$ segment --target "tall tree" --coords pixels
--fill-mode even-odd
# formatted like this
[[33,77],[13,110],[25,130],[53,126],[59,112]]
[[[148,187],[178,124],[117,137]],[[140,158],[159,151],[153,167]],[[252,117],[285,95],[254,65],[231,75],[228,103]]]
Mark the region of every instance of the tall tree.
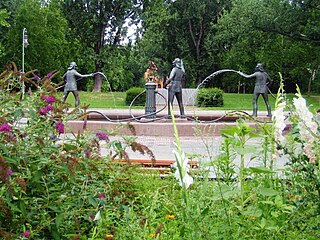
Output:
[[[0,9],[0,35],[3,36],[4,34],[5,29],[6,29],[11,25],[7,22],[8,16],[9,18],[8,12],[4,9]],[[2,43],[2,39],[0,39],[0,58],[4,53],[4,47]]]
[[230,1],[227,0],[223,1],[191,0],[187,1],[179,0],[174,1],[152,1],[148,2],[148,8],[146,8],[143,20],[145,21],[145,33],[143,37],[143,42],[146,47],[150,47],[151,52],[156,56],[160,57],[161,53],[169,64],[175,57],[179,57],[184,60],[188,78],[188,85],[191,86],[197,85],[205,76],[205,74],[214,68],[212,59],[208,62],[208,55],[204,48],[206,37],[210,30],[210,26],[216,24],[218,19],[223,12],[223,9],[228,8]]
[[60,6],[57,0],[52,0],[48,3],[44,3],[40,0],[26,0],[21,3],[16,5],[16,14],[12,20],[12,25],[5,37],[4,45],[6,46],[6,54],[1,58],[1,62],[4,64],[9,61],[14,61],[21,66],[22,50],[22,38],[23,28],[27,28],[27,33],[29,45],[25,50],[25,70],[38,69],[42,75],[54,70],[61,70],[66,66],[66,62],[68,51],[68,43],[65,38],[65,34],[67,26],[67,21],[62,15]]
[[[69,24],[73,34],[88,48],[93,49],[95,56],[95,68],[96,72],[101,72],[105,63],[105,60],[103,56],[103,50],[106,45],[111,45],[118,42],[114,40],[118,38],[126,21],[130,17],[134,17],[135,10],[140,6],[139,0],[124,0],[120,1],[106,0],[65,0],[63,4],[63,10],[69,22]],[[100,92],[102,84],[102,76],[100,74],[95,75],[95,79],[93,91]]]
[[[286,81],[286,87],[287,91],[295,91],[295,84],[299,84],[302,90],[306,90],[307,82],[311,74],[308,69],[316,69],[320,62],[318,38],[320,37],[319,18],[315,17],[319,14],[319,1],[289,1],[270,0],[266,1],[254,0],[234,0],[232,10],[221,18],[218,25],[211,31],[216,33],[210,35],[212,41],[207,46],[208,51],[219,48],[219,60],[222,67],[234,68],[246,71],[253,71],[256,63],[261,62],[265,64],[270,74],[278,79],[278,72],[281,72]],[[229,85],[236,85],[238,79],[234,76],[234,83]],[[209,54],[216,54],[215,51]]]

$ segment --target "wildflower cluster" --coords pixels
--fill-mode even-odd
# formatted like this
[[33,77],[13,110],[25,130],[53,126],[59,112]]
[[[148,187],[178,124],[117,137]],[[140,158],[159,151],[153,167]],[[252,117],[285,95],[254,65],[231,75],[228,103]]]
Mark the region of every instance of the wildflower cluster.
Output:
[[0,132],[10,132],[11,131],[11,127],[8,123],[4,123],[0,125]]
[[309,159],[310,164],[311,163],[315,163],[317,159],[316,155],[319,142],[319,136],[317,136],[318,126],[318,125],[314,119],[313,115],[309,110],[306,104],[306,100],[301,96],[299,89],[298,88],[298,93],[295,95],[298,97],[293,99],[293,104],[295,108],[295,114],[296,116],[299,120],[297,126],[300,135],[300,139],[303,143],[303,149],[306,155]]

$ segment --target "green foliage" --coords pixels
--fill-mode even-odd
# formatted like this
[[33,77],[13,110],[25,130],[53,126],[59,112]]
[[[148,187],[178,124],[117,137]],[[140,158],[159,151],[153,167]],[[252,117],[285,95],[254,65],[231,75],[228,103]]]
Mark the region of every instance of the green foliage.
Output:
[[224,104],[223,96],[224,92],[220,89],[216,88],[200,88],[197,94],[197,106],[204,107],[222,107]]
[[[144,88],[140,88],[134,87],[135,88],[131,88],[126,91],[126,95],[125,102],[127,105],[133,104],[133,106],[144,106],[146,101],[146,97],[145,93],[142,93],[146,90]],[[134,99],[134,103],[133,101]]]
[[[319,178],[319,124],[308,110],[299,94],[290,107],[293,113],[286,121],[291,123],[292,129],[282,136],[287,140],[283,146],[277,129],[282,126],[281,111],[276,111],[272,124],[255,122],[255,128],[251,126],[253,119],[240,118],[236,124],[221,131],[222,144],[218,155],[213,156],[211,147],[207,146],[206,158],[198,156],[198,168],[184,173],[189,175],[195,180],[187,189],[179,185],[176,174],[169,171],[164,175],[159,176],[161,169],[150,172],[133,164],[115,161],[118,156],[127,160],[126,148],[130,148],[143,152],[147,146],[136,143],[134,137],[112,138],[103,131],[93,134],[88,131],[76,134],[62,134],[62,126],[68,121],[79,117],[79,109],[66,115],[65,108],[69,106],[60,101],[50,77],[46,76],[37,83],[32,80],[32,71],[21,75],[13,63],[4,73],[0,74],[1,97],[0,117],[0,238],[7,239],[149,239],[156,238],[181,239],[319,239],[320,189]],[[175,157],[187,160],[179,142],[178,130],[173,120],[176,149]],[[35,85],[36,90],[21,99],[21,80]],[[283,168],[276,168],[277,160],[283,157],[284,153],[289,163]],[[284,106],[280,104],[285,96],[277,97],[276,110]],[[101,157],[101,147],[105,147],[105,156]],[[181,167],[185,168],[186,161],[181,161]],[[249,165],[245,165],[245,159],[249,159]],[[204,131],[201,137],[207,136]]]
[[6,50],[4,55],[1,59],[1,65],[5,65],[8,62],[13,61],[17,63],[21,70],[22,42],[22,32],[23,28],[27,29],[29,45],[25,49],[25,68],[27,72],[37,66],[41,75],[44,75],[54,69],[61,71],[68,65],[69,50],[68,48],[71,44],[66,41],[67,23],[60,10],[60,6],[53,1],[50,4],[46,5],[41,4],[38,0],[27,0],[22,4],[17,4],[14,22],[5,36],[4,46]]
[[[132,144],[139,148],[139,144],[135,143],[134,138],[121,142],[117,140],[110,140],[108,135],[104,132],[94,135],[89,132],[79,134],[63,135],[67,129],[66,121],[79,118],[79,109],[67,114],[64,109],[70,105],[62,102],[56,94],[55,86],[47,76],[37,82],[33,81],[32,72],[21,75],[13,63],[0,77],[0,96],[2,103],[0,107],[1,116],[0,123],[0,237],[4,239],[21,239],[30,235],[30,239],[57,239],[93,235],[95,230],[102,222],[99,217],[103,218],[111,214],[112,221],[116,221],[121,218],[121,213],[127,204],[132,204],[134,197],[134,192],[127,191],[128,176],[134,168],[111,162],[115,157],[127,158],[126,147]],[[21,80],[34,85],[37,89],[21,99]],[[101,159],[100,152],[100,143],[107,144],[111,155]],[[112,224],[99,234],[104,235],[113,231]],[[103,220],[107,223],[107,219]]]
[[[95,71],[98,72],[102,71],[104,67],[112,70],[109,73],[109,79],[114,80],[114,86],[111,87],[115,90],[125,90],[130,83],[128,80],[132,80],[133,76],[131,75],[126,76],[125,64],[121,64],[125,61],[125,56],[121,54],[121,49],[119,52],[113,53],[106,59],[105,56],[112,47],[117,47],[120,43],[122,31],[121,31],[126,19],[130,17],[134,19],[135,7],[137,7],[132,0],[126,0],[119,2],[115,2],[110,0],[100,1],[91,1],[89,5],[85,0],[76,2],[78,3],[74,5],[74,1],[66,0],[62,2],[62,8],[71,29],[72,36],[79,40],[84,48],[93,50],[94,53],[91,56],[91,61],[93,61],[95,65]],[[94,91],[100,92],[102,89],[102,80],[100,75],[95,76]]]
[[[205,43],[210,56],[214,58],[218,54],[220,67],[238,69],[245,72],[253,72],[255,64],[259,62],[264,64],[269,75],[274,79],[274,82],[281,82],[278,78],[278,71],[284,76],[286,92],[295,92],[295,84],[299,84],[304,92],[307,91],[308,83],[313,69],[318,69],[319,64],[318,43],[310,33],[315,31],[314,25],[320,20],[314,18],[314,14],[319,14],[319,9],[314,7],[320,4],[315,1],[304,3],[295,5],[288,1],[270,1],[266,3],[254,0],[237,0],[229,12],[225,12],[217,25],[212,27],[212,31],[208,35],[208,39]],[[235,75],[231,80],[232,82],[223,84],[223,88],[226,92],[228,87],[236,86],[239,79]],[[249,88],[253,88],[253,83],[248,81],[241,80],[241,82],[246,84]],[[318,92],[316,81],[312,81],[311,84],[315,92]],[[277,89],[277,84],[270,87],[275,90]],[[213,49],[219,49],[218,53]],[[305,31],[309,33],[302,33]]]

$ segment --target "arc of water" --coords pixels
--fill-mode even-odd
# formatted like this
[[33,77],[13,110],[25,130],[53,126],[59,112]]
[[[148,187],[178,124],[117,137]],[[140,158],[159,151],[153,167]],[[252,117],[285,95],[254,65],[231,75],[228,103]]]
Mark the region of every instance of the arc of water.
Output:
[[[204,79],[196,88],[197,91],[199,89],[207,82],[211,79],[218,75],[222,73],[229,72],[234,72],[239,74],[243,76],[244,76],[244,72],[243,74],[242,72],[231,69],[221,69],[223,70],[219,70],[211,74]],[[198,92],[196,91],[190,96],[189,95],[188,101],[188,103],[191,97],[195,97],[195,94]]]

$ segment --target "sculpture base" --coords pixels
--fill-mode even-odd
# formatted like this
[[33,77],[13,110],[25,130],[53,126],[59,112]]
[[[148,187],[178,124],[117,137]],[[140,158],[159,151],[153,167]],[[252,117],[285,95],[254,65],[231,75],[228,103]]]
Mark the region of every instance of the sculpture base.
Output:
[[[188,106],[196,106],[197,101],[196,100],[198,89],[193,89],[186,88],[182,89],[182,97],[183,105]],[[159,105],[165,105],[166,103],[164,99],[158,94],[156,94],[156,104]],[[168,99],[168,90],[166,89],[157,89],[157,91],[167,99]],[[174,98],[174,102],[173,103],[174,105],[178,105],[176,98]]]

